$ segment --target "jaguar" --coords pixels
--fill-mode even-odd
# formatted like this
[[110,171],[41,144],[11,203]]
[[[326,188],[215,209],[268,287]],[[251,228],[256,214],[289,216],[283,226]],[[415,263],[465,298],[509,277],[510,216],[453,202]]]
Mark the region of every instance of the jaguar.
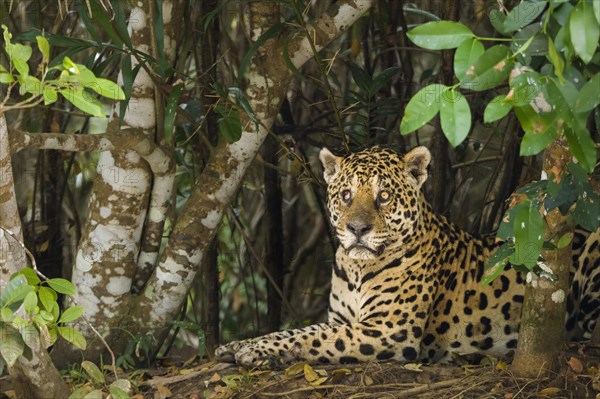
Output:
[[[327,322],[230,343],[216,348],[216,359],[223,362],[234,362],[247,367],[281,367],[296,361],[326,364],[395,360],[403,362],[448,360],[454,356],[475,353],[500,356],[516,347],[526,276],[510,267],[488,285],[481,284],[487,261],[499,244],[495,240],[468,233],[434,212],[421,190],[428,176],[427,168],[431,159],[429,150],[421,145],[402,155],[388,148],[374,147],[340,158],[324,147],[319,154],[326,183],[330,221],[339,241],[333,270]],[[571,270],[572,288],[567,298],[568,315],[565,325],[571,338],[589,337],[600,314],[600,230],[585,235],[577,234],[573,241],[574,261]]]

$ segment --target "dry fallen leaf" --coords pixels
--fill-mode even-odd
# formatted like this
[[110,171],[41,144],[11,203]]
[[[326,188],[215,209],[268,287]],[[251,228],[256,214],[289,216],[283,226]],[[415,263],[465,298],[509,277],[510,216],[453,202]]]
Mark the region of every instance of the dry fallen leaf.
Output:
[[318,379],[319,377],[317,373],[314,370],[309,364],[304,364],[304,376],[305,378],[309,383],[314,381]]
[[559,388],[554,387],[551,387],[543,389],[537,393],[539,394],[537,395],[544,396],[552,396],[557,394],[561,392],[561,389]]
[[221,376],[217,373],[214,373],[208,381],[210,383],[215,383],[221,380]]
[[578,359],[574,357],[570,357],[570,358],[567,362],[571,368],[575,373],[581,373],[583,370],[583,366],[582,362]]
[[304,373],[304,365],[307,363],[301,362],[302,363],[297,363],[285,369],[285,374],[288,378],[295,377],[299,375]]

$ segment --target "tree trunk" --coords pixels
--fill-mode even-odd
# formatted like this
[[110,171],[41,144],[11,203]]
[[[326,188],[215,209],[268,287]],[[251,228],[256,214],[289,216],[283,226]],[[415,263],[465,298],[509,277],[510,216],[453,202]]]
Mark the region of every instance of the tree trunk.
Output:
[[[0,289],[5,286],[11,274],[23,268],[27,263],[25,252],[18,243],[14,242],[15,238],[23,245],[22,229],[16,201],[11,161],[11,151],[6,122],[4,115],[0,113],[0,177],[0,193],[0,226],[14,234],[10,237],[4,230],[0,230]],[[53,364],[47,351],[40,343],[39,337],[37,340],[29,339],[27,344],[32,346],[29,360],[24,356],[19,356],[14,365],[7,367],[15,388],[17,398],[38,399],[58,399],[67,398],[69,391],[66,384]],[[0,336],[0,346],[2,341],[5,337]]]
[[[543,249],[541,255],[546,266],[550,268],[554,274],[558,276],[558,280],[554,282],[546,278],[539,278],[531,273],[526,289],[517,349],[511,370],[517,375],[523,377],[535,377],[546,374],[557,366],[558,355],[564,343],[565,337],[565,329],[566,299],[569,288],[569,272],[571,261],[571,244],[561,249]],[[574,160],[569,150],[568,142],[561,136],[545,150],[543,168],[549,177],[558,170],[560,175],[553,178],[558,180],[566,169],[566,165]],[[563,216],[557,208],[545,215],[544,240],[556,244],[559,238],[568,233],[573,233],[573,226],[567,222],[567,217]]]

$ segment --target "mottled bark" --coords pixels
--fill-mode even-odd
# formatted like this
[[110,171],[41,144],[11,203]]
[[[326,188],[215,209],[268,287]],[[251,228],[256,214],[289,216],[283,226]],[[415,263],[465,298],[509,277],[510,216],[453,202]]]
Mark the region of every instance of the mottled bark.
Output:
[[[525,293],[517,351],[512,366],[512,370],[516,375],[524,377],[535,377],[546,374],[557,366],[558,354],[561,349],[565,339],[565,331],[564,327],[566,308],[566,299],[569,288],[569,269],[571,262],[571,244],[561,249],[543,249],[541,255],[546,265],[558,277],[558,281],[553,282],[546,278],[539,278],[530,274]],[[549,177],[558,170],[559,174],[553,178],[559,179],[569,163],[574,161],[565,138],[561,136],[545,150],[543,168]],[[573,225],[568,223],[568,219],[556,209],[544,215],[544,240],[556,245],[560,237],[565,234],[573,232]]]
[[[11,161],[11,154],[7,127],[4,115],[0,113],[0,226],[14,234],[9,236],[4,230],[0,230],[0,291],[9,280],[10,275],[27,265],[26,255],[21,246],[23,240],[21,223],[17,207]],[[14,387],[17,398],[46,399],[58,399],[67,398],[69,391],[58,371],[54,366],[45,348],[39,344],[40,340],[29,339],[28,343],[32,346],[30,360],[21,355],[12,367],[8,368]],[[4,337],[0,336],[0,346]]]

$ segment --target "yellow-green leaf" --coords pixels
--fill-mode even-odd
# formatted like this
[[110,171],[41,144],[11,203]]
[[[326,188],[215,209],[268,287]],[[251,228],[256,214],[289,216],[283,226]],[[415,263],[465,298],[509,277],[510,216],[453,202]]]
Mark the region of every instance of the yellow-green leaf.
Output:
[[48,41],[45,37],[41,36],[37,36],[36,38],[38,46],[39,49],[43,56],[43,60],[46,62],[49,60],[50,56],[50,46]]

